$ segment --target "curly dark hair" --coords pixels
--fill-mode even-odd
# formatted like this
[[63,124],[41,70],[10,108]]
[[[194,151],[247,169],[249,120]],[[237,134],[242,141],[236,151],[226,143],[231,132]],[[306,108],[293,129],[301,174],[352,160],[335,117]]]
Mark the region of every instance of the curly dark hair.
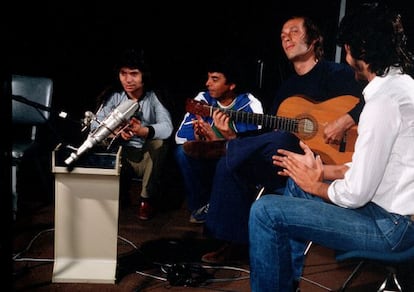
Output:
[[413,55],[407,48],[407,39],[402,22],[401,15],[382,4],[376,3],[365,3],[344,17],[341,21],[338,32],[337,41],[338,45],[349,44],[351,56],[356,59],[362,60],[368,64],[370,70],[378,76],[382,76],[387,73],[391,66],[400,67],[404,72],[413,76],[414,70],[413,59]]
[[114,65],[113,70],[114,81],[100,92],[96,98],[97,110],[101,104],[106,102],[111,95],[115,92],[123,91],[123,88],[118,75],[122,67],[123,68],[136,69],[140,70],[142,74],[142,78],[144,85],[144,92],[151,90],[153,90],[153,85],[151,75],[150,67],[148,63],[144,57],[144,52],[142,49],[128,48],[123,50]]
[[244,92],[249,91],[249,89],[246,70],[247,70],[247,65],[245,61],[239,52],[233,52],[231,53],[226,51],[225,53],[217,53],[210,57],[206,65],[206,72],[210,73],[213,72],[218,72],[223,74],[226,80],[226,84],[234,83],[236,86],[234,92],[238,94]]
[[152,85],[151,75],[150,68],[148,61],[144,57],[144,52],[142,49],[128,48],[121,52],[121,54],[118,59],[114,67],[114,72],[117,77],[121,68],[125,67],[131,69],[137,69],[141,71],[144,85],[145,84],[145,89],[149,89]]

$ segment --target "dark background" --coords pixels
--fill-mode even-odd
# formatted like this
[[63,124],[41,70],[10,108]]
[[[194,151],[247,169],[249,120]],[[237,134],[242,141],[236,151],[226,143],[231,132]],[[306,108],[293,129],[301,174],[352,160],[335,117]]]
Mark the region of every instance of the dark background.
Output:
[[[214,53],[225,50],[242,55],[247,65],[252,90],[266,104],[272,97],[272,93],[286,73],[286,62],[280,48],[280,27],[285,18],[292,14],[310,14],[318,20],[326,33],[327,57],[332,59],[334,47],[332,38],[338,20],[339,1],[306,1],[284,4],[287,8],[283,8],[275,1],[219,1],[215,2],[185,1],[156,1],[120,1],[109,3],[102,2],[50,1],[46,2],[32,1],[25,4],[18,2],[12,5],[13,20],[10,24],[10,56],[12,73],[21,74],[41,75],[53,78],[55,87],[53,105],[56,111],[62,110],[68,113],[70,118],[79,119],[86,110],[94,110],[96,106],[96,97],[107,84],[115,77],[112,70],[113,63],[120,51],[127,47],[142,48],[151,64],[156,86],[166,91],[169,98],[174,100],[172,111],[175,117],[181,117],[184,98],[193,97],[200,90],[204,89],[205,76],[204,63]],[[263,84],[259,91],[257,79],[257,69],[259,61],[263,62],[265,70]],[[75,138],[61,131],[61,125],[66,128],[67,124],[57,121],[56,126],[65,140]]]
[[[280,29],[287,16],[303,14],[308,15],[316,20],[324,32],[326,59],[334,59],[336,46],[334,40],[339,16],[340,0],[289,1],[285,2],[265,0],[229,1],[120,1],[13,1],[5,11],[7,20],[4,47],[8,52],[6,57],[11,73],[48,76],[54,80],[53,110],[68,112],[67,121],[56,120],[54,124],[60,140],[77,143],[80,126],[70,120],[79,121],[86,110],[96,110],[96,96],[116,77],[112,70],[115,59],[121,50],[128,47],[141,48],[151,64],[156,86],[166,92],[175,123],[182,117],[185,98],[191,97],[204,88],[205,77],[204,64],[209,57],[219,51],[226,50],[242,56],[247,65],[251,90],[267,107],[273,97],[273,93],[290,70],[280,46]],[[403,14],[408,12],[408,1],[394,0],[389,5],[398,8]],[[262,83],[258,82],[258,68],[261,61],[264,67]],[[408,14],[405,18],[407,31],[414,31]],[[352,8],[359,0],[347,0],[347,9]]]

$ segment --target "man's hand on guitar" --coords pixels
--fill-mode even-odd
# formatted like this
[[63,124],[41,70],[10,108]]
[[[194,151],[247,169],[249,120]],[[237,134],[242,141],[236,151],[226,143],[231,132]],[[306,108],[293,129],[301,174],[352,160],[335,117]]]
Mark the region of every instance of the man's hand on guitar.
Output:
[[330,144],[340,144],[347,130],[351,128],[355,123],[351,116],[347,114],[345,114],[337,119],[325,125],[323,135],[324,133],[324,139],[325,143]]
[[236,133],[231,129],[229,125],[230,123],[230,119],[228,115],[227,114],[216,109],[213,113],[212,117],[214,121],[215,127],[219,130],[226,140],[232,139],[236,138]]
[[201,116],[197,115],[196,114],[197,119],[193,121],[194,135],[195,133],[196,140],[205,140],[209,141],[216,140],[218,139],[213,130],[210,124],[204,121]]

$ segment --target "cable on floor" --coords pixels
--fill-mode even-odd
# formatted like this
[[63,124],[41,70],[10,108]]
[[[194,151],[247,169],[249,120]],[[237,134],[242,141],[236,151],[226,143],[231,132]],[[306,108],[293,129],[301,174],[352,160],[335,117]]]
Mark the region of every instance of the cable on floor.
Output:
[[[26,247],[25,249],[12,256],[12,260],[17,262],[18,260],[19,262],[23,261],[44,262],[54,262],[54,259],[44,258],[25,258],[21,257],[24,253],[28,252],[32,247],[33,244],[37,238],[38,238],[45,233],[50,232],[55,230],[54,228],[50,228],[39,232],[39,233],[35,235]],[[133,247],[134,249],[138,249],[138,248],[134,243],[127,239],[123,237],[118,235],[118,239],[119,239],[127,243]]]
[[12,257],[12,260],[17,261],[36,261],[40,262],[41,261],[48,262],[52,262],[55,260],[53,259],[32,258],[21,258],[21,255],[29,251],[31,248],[35,240],[44,233],[54,231],[54,228],[49,228],[51,229],[47,229],[40,232],[36,235],[34,237],[29,243],[26,248],[22,251],[16,254]]
[[[138,271],[136,273],[144,276],[153,278],[162,281],[168,281],[171,286],[182,286],[197,287],[208,284],[213,283],[235,281],[249,279],[250,277],[250,271],[246,269],[241,268],[232,266],[219,266],[203,265],[191,263],[180,263],[176,264],[167,264],[161,265],[161,271],[167,276],[163,277],[157,275]],[[237,272],[248,274],[247,276],[242,276],[226,278],[214,278],[214,273],[210,273],[206,270],[226,270],[239,271]]]

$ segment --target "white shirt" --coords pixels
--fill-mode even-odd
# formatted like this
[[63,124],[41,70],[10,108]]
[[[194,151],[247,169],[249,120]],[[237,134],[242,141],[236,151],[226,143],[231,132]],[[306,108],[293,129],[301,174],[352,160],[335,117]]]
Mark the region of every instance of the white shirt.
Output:
[[333,203],[346,208],[358,208],[371,201],[382,207],[389,212],[404,215],[414,215],[414,81],[409,75],[401,74],[399,69],[391,68],[390,72],[384,77],[375,77],[365,88],[363,92],[366,103],[360,117],[358,128],[358,137],[355,145],[355,149],[349,169],[346,173],[344,179],[335,180],[328,188],[328,196]]

